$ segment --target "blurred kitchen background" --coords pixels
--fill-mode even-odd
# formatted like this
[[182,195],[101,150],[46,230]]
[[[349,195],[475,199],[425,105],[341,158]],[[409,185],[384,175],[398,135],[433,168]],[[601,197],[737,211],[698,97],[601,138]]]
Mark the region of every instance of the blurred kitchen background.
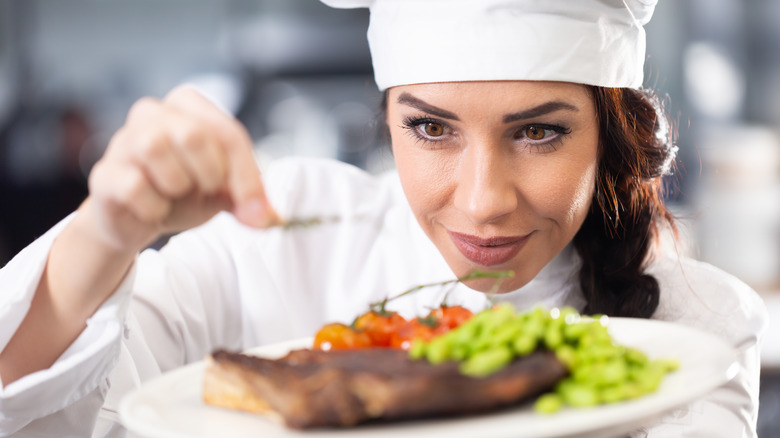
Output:
[[[295,153],[334,157],[377,172],[393,166],[386,140],[375,122],[381,98],[374,85],[365,33],[368,15],[366,10],[332,10],[315,0],[0,0],[0,265],[78,205],[86,194],[86,176],[134,101],[145,94],[160,97],[177,84],[191,81],[247,125],[262,160]],[[764,350],[759,430],[762,437],[777,436],[780,425],[780,147],[780,2],[773,0],[662,0],[648,29],[647,86],[670,95],[669,109],[678,121],[681,164],[675,181],[678,191],[668,197],[682,223],[691,254],[739,276],[762,294],[773,313],[772,328]]]

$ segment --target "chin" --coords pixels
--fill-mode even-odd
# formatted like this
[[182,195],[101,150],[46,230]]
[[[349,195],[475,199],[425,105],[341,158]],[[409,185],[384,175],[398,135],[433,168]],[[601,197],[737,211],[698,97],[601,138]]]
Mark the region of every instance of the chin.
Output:
[[519,280],[516,278],[505,278],[500,283],[498,290],[494,290],[497,280],[495,279],[481,279],[469,281],[464,284],[475,290],[485,293],[493,292],[499,294],[511,292],[520,288],[529,282],[527,281]]

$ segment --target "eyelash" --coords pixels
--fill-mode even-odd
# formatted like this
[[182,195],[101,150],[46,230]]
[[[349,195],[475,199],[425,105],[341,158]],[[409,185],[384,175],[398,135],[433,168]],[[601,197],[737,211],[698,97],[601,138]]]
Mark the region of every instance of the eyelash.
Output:
[[[571,129],[559,125],[536,123],[532,123],[520,127],[516,132],[521,134],[525,137],[523,133],[527,128],[534,127],[546,131],[553,131],[556,135],[552,138],[540,140],[531,140],[527,146],[535,149],[539,152],[551,152],[557,150],[557,148],[571,132]],[[417,117],[413,116],[404,118],[402,128],[408,131],[413,137],[417,141],[432,145],[443,141],[421,134],[420,129],[426,124],[431,123],[441,125],[445,130],[452,129],[447,125],[439,120],[428,117]]]
[[408,117],[403,120],[402,128],[406,130],[413,138],[419,142],[425,143],[430,145],[436,143],[443,141],[434,139],[433,139],[422,134],[420,130],[424,125],[429,123],[436,124],[443,126],[446,130],[450,128],[445,124],[438,120],[427,117]]

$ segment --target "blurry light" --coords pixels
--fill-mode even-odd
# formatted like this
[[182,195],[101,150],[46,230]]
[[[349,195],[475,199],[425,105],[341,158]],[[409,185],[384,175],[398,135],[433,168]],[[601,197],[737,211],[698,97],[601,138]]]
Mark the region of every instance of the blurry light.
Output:
[[780,163],[780,143],[776,132],[772,127],[729,123],[713,123],[700,130],[698,139],[702,170],[702,174],[691,197],[697,215],[695,230],[700,259],[719,267],[736,276],[756,289],[775,287],[780,279],[780,245]]
[[189,84],[196,88],[198,91],[224,111],[235,116],[243,101],[245,92],[244,87],[241,81],[229,74],[221,73],[203,73],[186,79],[184,82]]
[[745,79],[742,73],[731,59],[711,44],[698,42],[690,44],[684,53],[684,71],[686,90],[692,103],[701,113],[716,119],[727,119],[736,117],[739,113],[745,94]]
[[[278,156],[291,155],[300,155],[336,158],[339,140],[337,127],[333,116],[328,110],[313,99],[302,96],[294,96],[276,103],[270,108],[267,120],[270,136],[285,139],[282,143],[276,143],[284,149],[269,152]],[[262,140],[260,147],[268,147],[268,143]]]

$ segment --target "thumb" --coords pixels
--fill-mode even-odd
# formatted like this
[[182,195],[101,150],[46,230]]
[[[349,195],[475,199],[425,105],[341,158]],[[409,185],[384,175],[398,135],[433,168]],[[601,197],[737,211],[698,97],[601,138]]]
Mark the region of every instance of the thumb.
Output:
[[282,222],[278,214],[268,201],[264,193],[254,195],[240,201],[234,196],[234,204],[231,212],[240,222],[246,225],[257,228],[266,228],[281,224]]
[[258,228],[266,228],[281,223],[279,216],[270,204],[266,195],[257,163],[254,156],[252,140],[245,128],[239,121],[217,107],[192,86],[185,85],[176,88],[164,99],[184,112],[196,114],[210,124],[225,151],[228,168],[226,186],[231,205],[230,211],[238,220],[246,225]]
[[231,211],[238,220],[246,225],[258,228],[265,228],[280,224],[281,220],[278,214],[268,200],[262,180],[260,171],[250,150],[243,148],[240,154],[235,151],[228,156],[230,170],[227,183],[233,206]]

